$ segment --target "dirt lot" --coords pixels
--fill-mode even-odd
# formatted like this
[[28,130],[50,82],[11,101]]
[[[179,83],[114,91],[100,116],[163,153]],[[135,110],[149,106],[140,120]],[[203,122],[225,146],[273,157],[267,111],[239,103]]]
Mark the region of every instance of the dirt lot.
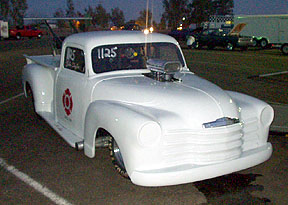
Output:
[[[270,133],[269,140],[273,143],[274,152],[270,160],[258,166],[237,173],[200,182],[168,187],[146,188],[133,185],[130,181],[122,178],[114,171],[106,149],[99,149],[95,159],[89,159],[81,152],[77,152],[67,144],[43,121],[39,121],[27,105],[22,94],[21,75],[21,69],[25,64],[25,60],[22,55],[50,54],[50,48],[47,44],[46,38],[40,40],[29,39],[18,41],[0,41],[0,76],[1,80],[0,109],[1,128],[0,157],[8,164],[31,177],[45,187],[74,204],[97,204],[102,203],[107,204],[192,204],[197,203],[220,204],[265,204],[271,202],[271,204],[288,204],[288,192],[287,188],[288,182],[288,138],[281,134]],[[283,75],[266,78],[253,77],[254,75],[287,70],[288,66],[288,57],[281,55],[280,50],[260,50],[254,49],[243,52],[239,51],[229,52],[221,49],[211,50],[188,50],[185,46],[183,50],[190,69],[198,75],[211,81],[223,88],[246,93],[269,102],[288,103],[288,75]],[[50,200],[42,194],[16,178],[1,166],[0,171],[0,201],[9,204],[52,204]],[[9,99],[17,94],[17,98]]]

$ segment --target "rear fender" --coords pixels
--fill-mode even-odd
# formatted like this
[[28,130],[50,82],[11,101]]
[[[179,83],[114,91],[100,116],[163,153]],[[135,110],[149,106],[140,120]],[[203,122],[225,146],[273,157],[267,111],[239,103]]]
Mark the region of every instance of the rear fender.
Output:
[[42,66],[35,64],[29,64],[24,67],[24,68],[22,72],[22,80],[24,92],[26,97],[27,97],[27,84],[31,87],[34,99],[35,111],[38,112],[43,111],[48,112],[52,112],[53,108],[52,104],[53,98],[53,94],[54,82],[51,71],[50,72],[49,68],[45,68]]

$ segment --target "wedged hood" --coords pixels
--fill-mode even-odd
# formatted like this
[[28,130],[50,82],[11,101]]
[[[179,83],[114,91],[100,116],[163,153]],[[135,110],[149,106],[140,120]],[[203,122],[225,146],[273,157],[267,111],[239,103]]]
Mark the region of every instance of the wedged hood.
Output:
[[231,31],[230,31],[228,35],[238,35],[239,37],[240,32],[243,30],[246,25],[246,23],[240,23],[236,25],[235,25]]
[[182,82],[160,82],[143,75],[114,77],[109,78],[97,83],[93,92],[93,99],[112,100],[127,104],[133,109],[137,109],[138,111],[150,116],[162,124],[162,126],[169,125],[169,129],[203,129],[203,123],[211,122],[224,117],[239,118],[238,110],[235,104],[227,93],[217,86],[191,73],[183,73],[181,76]]

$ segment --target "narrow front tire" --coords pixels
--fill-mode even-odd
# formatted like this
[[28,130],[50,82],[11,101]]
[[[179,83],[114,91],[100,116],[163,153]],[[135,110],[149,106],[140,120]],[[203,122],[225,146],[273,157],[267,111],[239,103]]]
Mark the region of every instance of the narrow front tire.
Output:
[[121,176],[125,178],[129,178],[128,174],[125,167],[124,163],[119,146],[118,145],[114,138],[111,135],[109,138],[109,146],[110,156],[113,164],[116,170]]

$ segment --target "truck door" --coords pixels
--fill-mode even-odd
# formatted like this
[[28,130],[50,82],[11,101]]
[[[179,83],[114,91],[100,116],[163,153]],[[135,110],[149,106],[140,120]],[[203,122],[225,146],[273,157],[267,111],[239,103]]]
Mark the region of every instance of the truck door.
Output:
[[87,77],[85,71],[85,62],[84,53],[82,49],[71,47],[67,47],[65,51],[64,62],[62,64],[56,80],[55,91],[55,101],[56,121],[63,126],[68,129],[81,138],[83,137],[83,130],[85,114],[84,112],[85,93],[87,82]]

